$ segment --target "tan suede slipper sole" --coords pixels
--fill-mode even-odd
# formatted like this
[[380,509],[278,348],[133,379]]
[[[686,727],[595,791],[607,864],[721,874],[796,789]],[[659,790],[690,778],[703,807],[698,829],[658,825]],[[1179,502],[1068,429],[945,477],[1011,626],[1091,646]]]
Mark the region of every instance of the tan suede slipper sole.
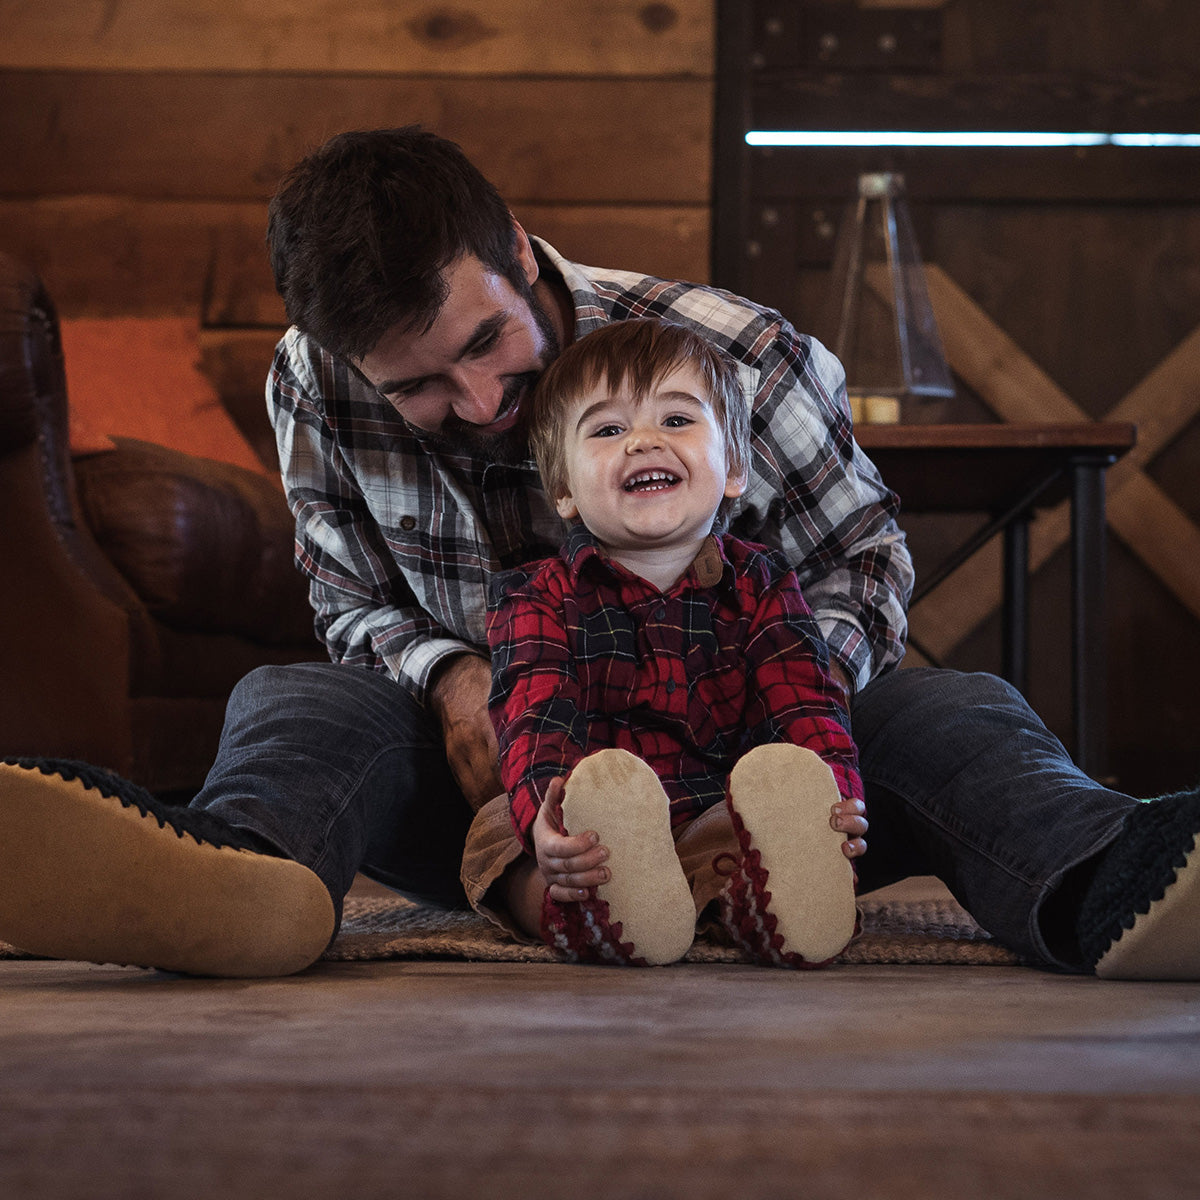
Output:
[[565,788],[562,806],[564,825],[571,834],[594,829],[609,852],[610,882],[596,889],[597,898],[607,904],[610,924],[621,923],[621,942],[632,944],[634,955],[649,964],[660,965],[676,961],[689,951],[695,936],[696,914],[691,890],[680,866],[671,831],[668,799],[654,771],[645,762],[622,749],[605,749],[588,756],[572,771]]
[[[852,865],[842,852],[843,835],[830,827],[830,809],[840,796],[831,769],[817,754],[789,743],[758,746],[738,761],[731,775],[729,802],[736,830],[741,823],[767,877],[758,881],[758,871],[749,868],[745,835],[739,831],[743,846],[743,874],[749,877],[745,904],[753,908],[756,903],[775,919],[775,934],[783,941],[774,948],[781,955],[797,954],[808,964],[822,963],[840,953],[854,936],[857,918]],[[763,927],[763,912],[737,913],[743,932],[752,926]],[[770,900],[763,902],[764,889]]]
[[200,975],[251,977],[286,975],[312,964],[326,948],[334,932],[335,912],[328,891],[313,871],[291,860],[216,844],[172,826],[163,806],[157,814],[77,779],[24,766],[0,763],[0,937],[30,953],[60,959],[143,966]]

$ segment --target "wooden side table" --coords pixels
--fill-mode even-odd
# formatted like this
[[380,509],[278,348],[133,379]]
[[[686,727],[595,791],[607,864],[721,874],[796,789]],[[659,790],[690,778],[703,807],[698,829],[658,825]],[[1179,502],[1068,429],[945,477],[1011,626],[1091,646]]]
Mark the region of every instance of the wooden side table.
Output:
[[1024,692],[1028,676],[1029,572],[1029,524],[1035,512],[1069,498],[1071,515],[1072,673],[1075,762],[1094,778],[1104,774],[1106,753],[1107,683],[1105,592],[1106,558],[1105,471],[1136,444],[1136,426],[1121,422],[1068,424],[863,425],[855,428],[857,441],[879,468],[885,482],[900,495],[903,510],[928,513],[986,513],[989,522],[920,581],[913,595],[914,605],[997,533],[1003,536],[1004,586],[1003,606],[1003,676]]

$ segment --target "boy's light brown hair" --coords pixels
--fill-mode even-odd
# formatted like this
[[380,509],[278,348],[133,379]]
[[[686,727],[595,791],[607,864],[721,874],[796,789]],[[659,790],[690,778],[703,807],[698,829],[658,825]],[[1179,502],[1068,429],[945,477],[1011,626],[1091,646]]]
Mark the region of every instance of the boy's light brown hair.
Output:
[[548,496],[554,501],[566,493],[565,430],[573,401],[605,383],[611,395],[627,385],[635,401],[641,402],[658,380],[680,366],[696,368],[725,440],[727,460],[732,473],[747,474],[750,457],[750,408],[742,389],[735,360],[688,327],[654,318],[617,320],[590,333],[564,350],[542,375],[531,398],[528,420],[529,442]]

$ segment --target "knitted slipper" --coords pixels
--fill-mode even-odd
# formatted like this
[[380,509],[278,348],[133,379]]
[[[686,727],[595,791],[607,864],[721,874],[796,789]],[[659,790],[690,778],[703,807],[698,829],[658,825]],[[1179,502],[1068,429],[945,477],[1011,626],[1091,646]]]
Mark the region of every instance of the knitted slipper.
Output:
[[309,966],[326,948],[336,927],[333,904],[327,889],[311,870],[285,857],[272,855],[210,813],[161,804],[141,788],[101,769],[70,761],[8,758],[0,762],[0,937],[31,953],[52,958],[150,967],[199,975],[246,977],[285,975]]
[[661,966],[679,960],[691,947],[695,933],[696,913],[691,891],[676,854],[669,816],[669,802],[654,771],[644,761],[621,749],[606,749],[590,755],[577,765],[566,782],[561,809],[566,831],[596,830],[609,852],[610,881],[595,889],[594,898],[562,905],[548,899],[543,914],[543,933],[548,943],[571,961]]
[[830,812],[840,795],[830,767],[814,752],[791,744],[760,745],[738,761],[731,775],[727,803],[742,855],[719,855],[713,866],[730,878],[720,897],[722,922],[737,944],[763,966],[820,967],[841,952],[856,934],[857,924],[853,867],[842,851],[844,836],[830,827]]
[[1082,903],[1077,927],[1084,960],[1103,979],[1200,979],[1200,853],[1195,844],[1200,825],[1200,793],[1199,789],[1138,804],[1126,819],[1120,835],[1101,858]]

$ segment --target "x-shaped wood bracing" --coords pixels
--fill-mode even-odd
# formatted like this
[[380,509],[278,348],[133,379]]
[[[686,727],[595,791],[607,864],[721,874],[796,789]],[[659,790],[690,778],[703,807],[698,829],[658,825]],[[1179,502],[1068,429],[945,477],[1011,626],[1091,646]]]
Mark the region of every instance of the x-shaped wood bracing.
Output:
[[[1138,424],[1138,445],[1108,472],[1107,513],[1109,526],[1193,615],[1200,619],[1200,529],[1144,471],[1144,467],[1200,413],[1200,327],[1196,328],[1104,417]],[[925,270],[930,297],[951,367],[999,417],[1006,421],[1089,422],[1093,419],[1049,378],[939,267],[928,265]],[[1002,591],[1001,549],[993,540],[914,607],[914,634],[933,656],[944,658],[998,608]],[[1069,538],[1069,505],[1067,501],[1034,517],[1029,538],[1031,571],[1040,568]]]

